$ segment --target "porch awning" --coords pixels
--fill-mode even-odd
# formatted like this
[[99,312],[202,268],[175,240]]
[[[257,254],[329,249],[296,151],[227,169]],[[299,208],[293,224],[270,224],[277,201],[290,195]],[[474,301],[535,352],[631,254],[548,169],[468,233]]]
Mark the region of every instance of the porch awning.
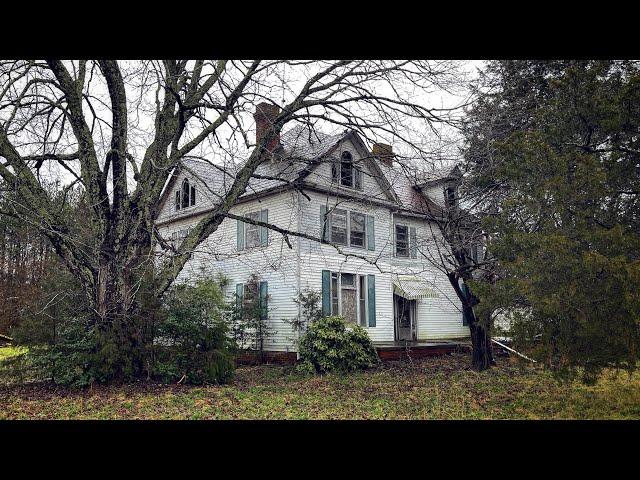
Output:
[[436,292],[429,283],[424,280],[414,276],[406,275],[393,275],[393,281],[394,293],[407,299],[412,300],[438,297]]

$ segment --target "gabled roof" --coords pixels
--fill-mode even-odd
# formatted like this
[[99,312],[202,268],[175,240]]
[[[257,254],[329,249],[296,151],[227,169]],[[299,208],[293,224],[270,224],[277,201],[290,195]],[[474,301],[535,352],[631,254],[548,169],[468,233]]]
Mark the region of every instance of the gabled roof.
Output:
[[425,171],[420,174],[421,178],[417,183],[417,187],[422,187],[432,185],[434,184],[451,180],[457,180],[462,176],[462,172],[457,164],[455,165],[450,165]]
[[[358,151],[363,161],[380,185],[388,200],[402,208],[415,211],[424,211],[426,201],[430,207],[439,208],[414,187],[435,181],[440,181],[449,177],[456,168],[445,171],[435,171],[419,179],[411,179],[396,165],[390,167],[373,156],[356,131],[348,130],[334,134],[328,134],[314,130],[304,125],[298,125],[281,134],[282,149],[278,154],[278,160],[267,160],[258,166],[241,199],[279,190],[279,187],[288,188],[294,182],[304,185],[304,180],[323,159],[332,154],[341,142],[350,139]],[[223,197],[230,189],[236,174],[243,167],[244,161],[225,170],[211,163],[196,159],[187,159],[174,170],[162,194],[160,209],[170,196],[168,192],[173,191],[173,185],[182,171],[190,172],[199,178],[204,183],[212,199],[211,205],[204,206],[204,211],[215,204],[214,199]],[[427,179],[426,183],[421,181]]]

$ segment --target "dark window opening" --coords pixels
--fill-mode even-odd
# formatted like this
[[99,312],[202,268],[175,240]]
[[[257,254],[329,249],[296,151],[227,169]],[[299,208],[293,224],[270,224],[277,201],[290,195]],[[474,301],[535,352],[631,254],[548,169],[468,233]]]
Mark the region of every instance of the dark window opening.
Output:
[[395,238],[396,250],[396,256],[401,257],[409,257],[409,248],[408,227],[403,225],[396,225],[395,228],[396,240]]
[[446,202],[448,206],[455,206],[456,196],[455,188],[451,187],[447,187],[445,190],[445,194]]
[[334,243],[345,245],[347,244],[347,211],[342,209],[334,209],[331,215],[331,241]]
[[352,246],[364,248],[365,246],[365,215],[363,214],[351,212],[350,217],[350,245]]
[[343,152],[341,159],[341,183],[343,186],[352,187],[353,185],[353,170],[352,155],[348,152]]
[[196,191],[195,186],[191,186],[188,179],[184,179],[180,190],[176,191],[175,198],[175,206],[176,210],[180,210],[182,208],[186,208],[195,205],[196,201]]

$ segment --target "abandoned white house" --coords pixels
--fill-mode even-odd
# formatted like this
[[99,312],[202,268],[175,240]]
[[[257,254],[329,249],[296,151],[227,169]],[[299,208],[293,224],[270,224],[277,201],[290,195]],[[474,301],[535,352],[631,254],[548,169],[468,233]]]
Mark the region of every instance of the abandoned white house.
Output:
[[[438,212],[449,202],[455,202],[455,186],[459,170],[450,168],[418,179],[409,177],[397,163],[389,146],[377,143],[370,151],[356,132],[348,131],[335,135],[327,135],[297,126],[281,134],[268,149],[273,153],[258,168],[247,190],[229,213],[303,234],[307,237],[290,236],[291,249],[279,233],[264,227],[227,218],[213,234],[196,249],[177,278],[177,282],[191,281],[198,276],[214,276],[220,272],[230,280],[226,293],[230,300],[236,295],[260,294],[268,300],[267,314],[271,335],[266,339],[265,350],[296,355],[296,333],[288,321],[300,315],[299,306],[294,300],[298,292],[310,289],[321,294],[323,313],[343,315],[346,320],[363,326],[374,343],[414,340],[452,339],[468,336],[459,301],[446,276],[427,259],[429,255],[439,255],[434,249],[443,248],[438,230],[425,211]],[[179,241],[222,197],[232,184],[233,172],[224,171],[205,161],[189,160],[176,172],[165,188],[157,225],[160,235],[167,240]],[[260,104],[256,114],[256,134],[259,140],[270,120],[279,110],[268,104]],[[254,273],[260,280],[260,287],[248,283]]]

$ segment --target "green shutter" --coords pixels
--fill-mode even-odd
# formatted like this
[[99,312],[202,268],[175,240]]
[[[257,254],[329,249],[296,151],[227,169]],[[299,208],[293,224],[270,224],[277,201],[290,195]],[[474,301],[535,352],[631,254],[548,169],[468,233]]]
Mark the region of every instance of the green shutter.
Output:
[[367,250],[375,250],[375,236],[374,219],[375,217],[371,215],[366,215],[366,232]]
[[331,316],[331,272],[328,270],[322,270],[322,312],[323,316]]
[[411,227],[409,228],[409,232],[410,254],[411,258],[417,258],[417,240],[416,229],[415,227]]
[[259,296],[260,312],[260,316],[261,320],[266,320],[268,316],[268,308],[267,304],[268,300],[268,286],[266,281],[262,281],[259,285]]
[[[262,226],[261,225],[260,230],[261,246],[265,246],[268,245],[268,230],[270,230],[266,227]],[[265,223],[268,223],[268,209],[262,209],[261,212],[260,216],[260,220]]]
[[239,250],[243,250],[244,248],[244,222],[237,220],[237,249]]
[[237,285],[236,283],[236,307],[239,313],[240,309],[241,311],[243,296],[243,285],[242,283],[238,283]]
[[376,327],[376,315],[375,286],[375,275],[368,275],[367,281],[368,291],[368,327]]

